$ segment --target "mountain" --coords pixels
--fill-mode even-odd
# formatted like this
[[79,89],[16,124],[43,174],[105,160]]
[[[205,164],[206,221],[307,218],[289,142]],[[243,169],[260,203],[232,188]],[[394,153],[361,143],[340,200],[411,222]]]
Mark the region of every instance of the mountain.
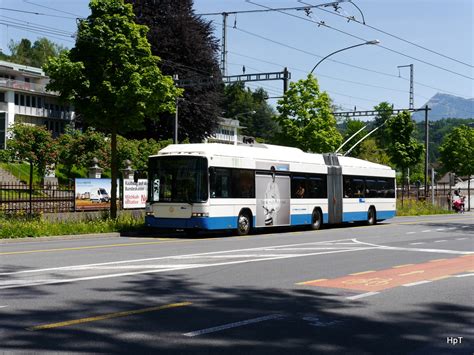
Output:
[[[436,121],[445,118],[474,118],[474,98],[469,99],[447,94],[437,93],[425,104],[422,107],[426,105],[431,109],[428,116],[430,121]],[[415,112],[412,116],[415,121],[420,121],[424,120],[424,112]]]

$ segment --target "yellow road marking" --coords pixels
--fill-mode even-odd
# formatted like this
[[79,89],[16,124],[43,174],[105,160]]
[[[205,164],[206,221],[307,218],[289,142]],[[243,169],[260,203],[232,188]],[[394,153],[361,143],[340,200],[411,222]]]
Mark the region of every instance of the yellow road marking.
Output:
[[145,308],[131,311],[126,311],[106,314],[98,316],[84,318],[73,320],[55,323],[47,324],[36,326],[31,327],[25,329],[32,331],[49,329],[62,327],[74,325],[91,322],[109,319],[139,314],[156,311],[173,308],[191,305],[191,302],[180,302],[182,303],[177,303],[154,307]]
[[406,273],[400,274],[397,276],[406,276],[416,274],[420,274],[426,272],[423,270],[419,270],[415,271],[413,271]]
[[[91,249],[95,249],[117,247],[125,247],[134,246],[147,245],[162,244],[168,242],[185,242],[189,240],[162,240],[160,241],[150,242],[128,243],[117,244],[99,245],[92,246],[74,247],[61,248],[47,249],[34,250],[24,251],[0,252],[0,255],[12,255],[23,254],[40,253],[62,251],[84,250]],[[204,239],[199,239],[202,240]]]
[[295,285],[305,285],[311,283],[315,283],[325,281],[327,281],[327,279],[316,279],[316,280],[301,282],[300,282]]
[[434,278],[431,278],[432,281],[435,281],[449,278],[452,276],[448,275],[445,275],[447,276],[442,276]]
[[350,274],[348,274],[353,276],[357,275],[361,275],[376,272],[373,270],[369,271],[367,271],[355,273]]
[[402,264],[404,265],[393,266],[393,268],[401,268],[411,266],[415,264]]

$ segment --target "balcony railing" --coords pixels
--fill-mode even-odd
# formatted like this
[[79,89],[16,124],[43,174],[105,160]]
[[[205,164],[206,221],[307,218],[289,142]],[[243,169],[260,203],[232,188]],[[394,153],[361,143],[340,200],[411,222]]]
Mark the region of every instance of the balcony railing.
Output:
[[39,93],[56,95],[57,93],[46,90],[46,85],[27,82],[17,80],[7,79],[0,78],[0,87],[2,87],[12,89],[18,91],[22,91]]
[[15,105],[15,114],[30,116],[36,116],[50,118],[55,118],[67,120],[71,120],[73,117],[73,113],[65,111],[58,110],[54,110],[43,108],[38,108],[25,106],[21,106]]

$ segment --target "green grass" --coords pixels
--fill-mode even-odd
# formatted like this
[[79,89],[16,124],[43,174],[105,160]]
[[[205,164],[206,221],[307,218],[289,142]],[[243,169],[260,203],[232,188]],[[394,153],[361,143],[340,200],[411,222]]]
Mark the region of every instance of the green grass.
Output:
[[452,214],[453,212],[432,204],[426,201],[422,201],[412,200],[405,199],[403,203],[403,208],[402,205],[401,200],[397,200],[397,216],[418,216],[422,215],[443,214]]
[[38,216],[30,218],[25,215],[20,215],[12,216],[2,215],[0,218],[0,239],[49,236],[71,235],[96,233],[121,232],[136,230],[143,228],[144,224],[143,218],[135,218],[131,216],[121,216],[115,220],[108,218],[101,218],[85,221],[70,221],[52,222],[43,220]]
[[[0,162],[0,168],[1,168],[9,172],[13,175],[18,179],[26,183],[29,183],[30,169],[30,165],[27,163],[10,163]],[[33,183],[36,184],[41,182],[41,177],[37,175],[37,174],[34,168],[33,177]]]

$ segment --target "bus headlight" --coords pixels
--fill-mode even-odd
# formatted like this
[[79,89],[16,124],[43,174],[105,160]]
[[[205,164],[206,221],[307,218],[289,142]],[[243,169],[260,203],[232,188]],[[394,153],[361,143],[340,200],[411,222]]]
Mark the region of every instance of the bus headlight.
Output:
[[192,215],[192,217],[209,217],[209,213],[207,211],[206,213],[202,212],[193,212]]
[[153,215],[153,210],[151,204],[148,202],[146,202],[145,210],[145,214],[148,215]]

